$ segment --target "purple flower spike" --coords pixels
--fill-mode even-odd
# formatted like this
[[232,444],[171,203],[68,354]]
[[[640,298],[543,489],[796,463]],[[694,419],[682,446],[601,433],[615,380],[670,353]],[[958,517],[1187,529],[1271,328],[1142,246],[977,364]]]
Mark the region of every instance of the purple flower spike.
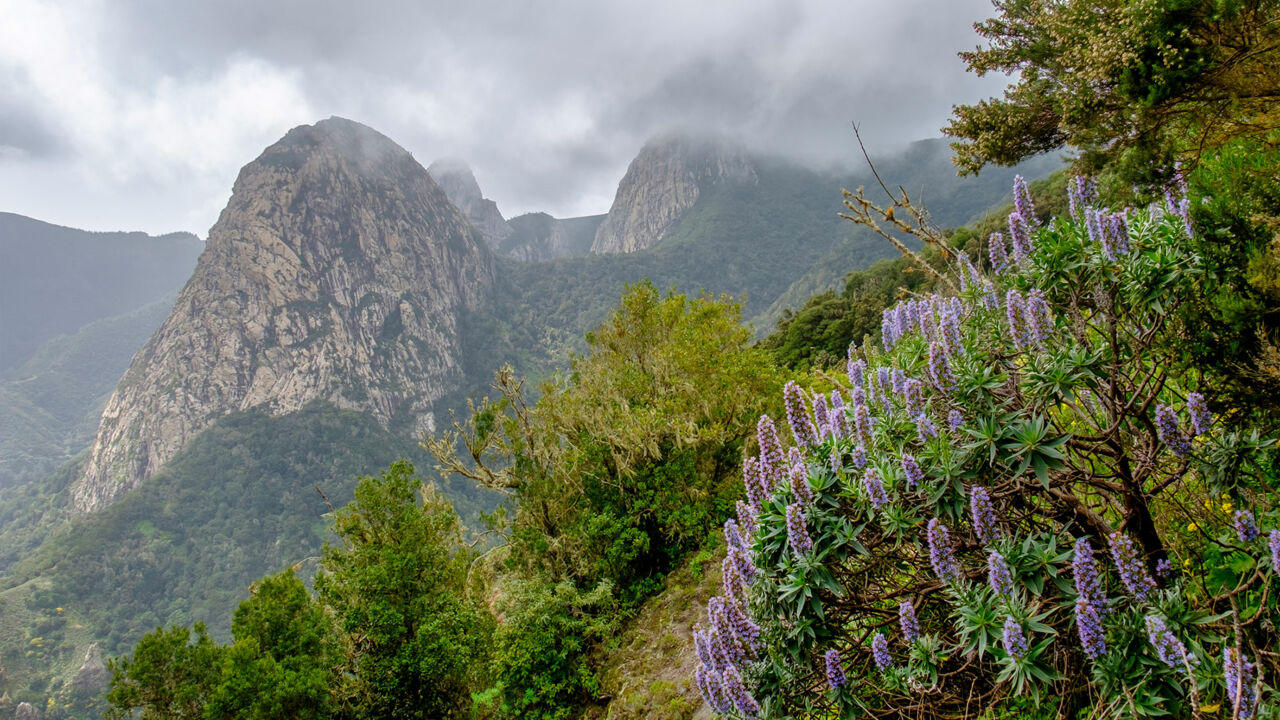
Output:
[[745,503],[741,501],[736,501],[737,518],[737,522],[742,532],[745,544],[750,544],[749,538],[754,535],[758,527],[758,515],[755,510]]
[[1186,648],[1168,627],[1162,619],[1153,615],[1146,615],[1145,622],[1149,640],[1156,652],[1157,657],[1172,669],[1183,669],[1189,664],[1195,665],[1194,656],[1188,656]]
[[964,425],[964,418],[962,413],[956,409],[952,409],[948,414],[948,424],[949,428],[953,433],[959,430]]
[[1091,604],[1100,612],[1105,612],[1107,600],[1101,581],[1097,564],[1092,547],[1087,538],[1081,537],[1075,543],[1072,562],[1074,584],[1077,595]]
[[847,361],[847,372],[850,383],[853,388],[865,388],[865,376],[867,365],[865,361],[861,359],[855,359],[853,355],[854,346],[850,344],[849,353],[849,357]]
[[[740,570],[739,565],[732,556],[727,556],[722,562],[722,584],[726,596],[736,603],[744,603],[747,599],[747,583]],[[737,552],[731,548],[731,555]]]
[[1011,616],[1007,616],[1003,629],[1002,645],[1007,654],[1016,659],[1021,659],[1026,655],[1028,648],[1027,640],[1022,626]]
[[1087,176],[1076,176],[1068,184],[1069,213],[1076,222],[1081,222],[1082,216],[1092,201],[1093,197],[1092,181]]
[[892,664],[892,658],[890,654],[887,639],[883,633],[877,633],[872,640],[872,653],[873,659],[878,668],[883,671],[889,668]]
[[991,551],[988,560],[988,574],[989,586],[996,595],[1005,598],[1013,597],[1014,587],[1011,571],[1003,555],[997,551]]
[[1148,573],[1144,560],[1130,537],[1120,532],[1114,532],[1109,537],[1111,553],[1122,582],[1131,594],[1140,602],[1146,602],[1151,593],[1156,589],[1155,583]]
[[807,531],[806,519],[802,505],[793,504],[786,507],[786,516],[789,544],[796,556],[806,556],[812,549],[812,541]]
[[724,693],[720,672],[700,664],[695,673],[695,680],[705,702],[717,713],[727,713],[733,711],[732,703]]
[[892,391],[899,396],[905,393],[906,377],[904,371],[899,368],[893,368],[891,376],[891,381]]
[[815,426],[820,429],[830,424],[830,418],[826,398],[822,393],[816,393],[813,399],[813,412],[815,420]]
[[926,443],[929,439],[937,437],[937,428],[926,413],[922,412],[914,417],[917,430],[918,438],[921,443]]
[[757,435],[760,448],[759,465],[759,478],[766,495],[770,495],[775,491],[783,476],[783,456],[781,446],[774,423],[768,415],[762,415],[757,426]]
[[1098,607],[1082,597],[1076,599],[1075,612],[1075,617],[1082,648],[1088,657],[1095,660],[1106,654],[1105,632],[1102,625],[1101,614]]
[[948,361],[944,347],[939,342],[932,342],[929,347],[930,367],[931,374],[937,386],[945,393],[949,393],[955,386],[956,380]]
[[804,462],[801,460],[792,464],[789,471],[790,484],[792,495],[796,502],[803,506],[813,505],[814,495],[809,483],[808,474],[808,469]]
[[1010,289],[1006,294],[1006,313],[1010,331],[1010,338],[1016,348],[1021,349],[1031,345],[1031,336],[1027,317],[1028,311],[1022,295],[1015,289]]
[[982,486],[974,485],[970,493],[970,507],[974,533],[984,545],[991,545],[1000,535],[997,517],[987,489]]
[[913,378],[908,378],[904,380],[904,393],[905,406],[909,415],[915,416],[923,411],[922,400],[921,382]]
[[834,649],[830,649],[824,654],[826,675],[829,686],[833,689],[838,689],[842,687],[846,684],[847,680],[838,651]]
[[990,262],[994,271],[998,274],[1002,274],[1009,265],[1007,253],[1005,246],[1003,235],[998,232],[993,232],[988,240]]
[[908,643],[913,642],[919,637],[921,633],[920,626],[917,619],[914,606],[910,600],[903,600],[899,606],[899,624],[904,637]]
[[1128,234],[1127,225],[1123,213],[1109,213],[1099,212],[1096,220],[1100,242],[1104,256],[1111,262],[1116,262],[1120,257],[1128,253]]
[[741,677],[736,668],[732,667],[725,668],[722,677],[723,685],[725,693],[732,701],[740,713],[747,717],[758,717],[760,709],[757,703],[745,688]]
[[1030,291],[1027,297],[1025,308],[1026,312],[1026,320],[1032,338],[1038,346],[1044,347],[1050,336],[1054,326],[1051,314],[1042,291],[1037,288]]
[[1106,214],[1102,211],[1090,209],[1085,212],[1085,223],[1088,236],[1091,243],[1096,244],[1104,244],[1101,217]]
[[915,491],[923,481],[924,477],[923,472],[913,455],[909,454],[904,454],[901,462],[908,489]]
[[1015,264],[1020,264],[1031,255],[1033,249],[1028,218],[1016,211],[1008,216],[1010,240],[1012,251],[1012,259]]
[[864,486],[871,504],[874,508],[879,509],[889,503],[889,498],[884,488],[883,483],[879,475],[874,468],[867,468],[863,477]]
[[1280,574],[1280,529],[1272,529],[1269,534],[1269,546],[1271,557],[1272,568],[1275,573]]
[[854,406],[854,430],[860,442],[864,444],[870,444],[872,437],[872,423],[869,411],[865,404],[858,404]]
[[952,550],[948,530],[938,518],[933,518],[928,523],[926,536],[929,548],[931,564],[937,576],[946,583],[957,583],[961,578],[961,572]]
[[1225,648],[1223,652],[1223,666],[1227,695],[1231,705],[1230,716],[1244,720],[1254,716],[1258,704],[1254,676],[1255,666],[1240,652],[1234,648]]
[[769,496],[767,488],[761,477],[761,468],[759,460],[754,457],[746,457],[743,462],[743,480],[748,502],[753,509],[758,511]]
[[712,668],[718,667],[716,660],[710,648],[709,631],[700,629],[693,632],[696,653],[702,665]]
[[1161,558],[1156,562],[1155,571],[1156,576],[1164,580],[1168,579],[1174,574],[1173,566],[1168,558]]
[[1257,539],[1260,533],[1256,523],[1255,517],[1251,511],[1244,509],[1235,511],[1233,518],[1235,530],[1239,541],[1243,543],[1248,543]]
[[1192,451],[1191,442],[1180,426],[1178,415],[1169,405],[1159,405],[1156,410],[1156,425],[1158,438],[1169,447],[1174,454],[1180,457],[1186,457]]
[[810,446],[816,444],[817,438],[815,429],[809,416],[802,390],[794,381],[789,381],[784,388],[784,403],[786,407],[787,418],[796,442],[801,445]]
[[1187,407],[1195,435],[1202,435],[1208,433],[1213,421],[1213,417],[1208,408],[1203,395],[1197,392],[1192,392],[1187,395]]
[[860,469],[860,470],[865,468],[867,463],[867,454],[865,448],[861,445],[859,445],[854,447],[851,453],[851,460],[855,468]]
[[1013,186],[1014,203],[1016,211],[1030,223],[1035,224],[1036,222],[1035,210],[1029,189],[1025,180],[1019,173],[1014,179]]

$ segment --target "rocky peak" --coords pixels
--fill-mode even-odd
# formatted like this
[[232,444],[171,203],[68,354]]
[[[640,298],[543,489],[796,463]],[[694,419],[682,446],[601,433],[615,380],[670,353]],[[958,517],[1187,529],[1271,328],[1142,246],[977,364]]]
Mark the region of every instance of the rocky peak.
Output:
[[632,162],[620,183],[613,203],[606,218],[597,231],[591,249],[593,253],[629,253],[654,247],[671,231],[684,213],[695,204],[700,194],[713,184],[721,182],[755,183],[757,178],[752,162],[742,147],[722,139],[694,137],[676,134],[659,137],[646,144]]
[[292,130],[239,172],[230,201],[211,230],[197,267],[162,326],[134,358],[107,405],[82,476],[69,488],[73,505],[82,512],[101,508],[152,475],[202,430],[227,413],[259,407],[275,415],[291,413],[316,400],[371,414],[386,426],[429,428],[434,424],[433,404],[463,378],[456,324],[459,310],[478,305],[493,280],[492,258],[475,231],[422,166],[390,139],[363,125],[338,117]]
[[440,186],[451,201],[481,233],[492,248],[500,247],[501,241],[513,234],[494,201],[484,198],[472,171],[466,162],[455,158],[447,158],[432,162],[427,171]]
[[111,676],[111,672],[97,643],[90,644],[86,652],[85,659],[73,678],[70,685],[71,693],[78,698],[90,698],[95,697],[108,687]]

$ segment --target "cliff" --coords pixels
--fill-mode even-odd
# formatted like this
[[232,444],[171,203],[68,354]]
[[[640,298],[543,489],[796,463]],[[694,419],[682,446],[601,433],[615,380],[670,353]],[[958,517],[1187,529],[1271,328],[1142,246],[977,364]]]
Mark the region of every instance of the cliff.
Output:
[[72,503],[79,512],[97,510],[146,479],[221,415],[257,407],[275,415],[289,414],[316,400],[371,414],[384,426],[434,427],[433,403],[452,389],[462,377],[457,330],[457,312],[479,304],[493,278],[492,258],[475,231],[422,166],[390,139],[356,122],[335,118],[294,129],[240,171],[231,199],[213,228],[194,272],[162,326],[136,356],[105,408],[84,472],[70,489]]
[[590,252],[600,254],[630,253],[654,247],[672,230],[685,212],[694,206],[702,192],[712,184],[726,182],[753,184],[757,182],[756,170],[744,149],[723,140],[671,135],[649,141],[631,163],[619,186],[607,216],[596,232]]
[[456,159],[442,159],[432,163],[428,168],[428,172],[451,201],[483,236],[491,248],[497,249],[505,238],[511,235],[512,231],[494,201],[484,197],[471,169],[464,161]]

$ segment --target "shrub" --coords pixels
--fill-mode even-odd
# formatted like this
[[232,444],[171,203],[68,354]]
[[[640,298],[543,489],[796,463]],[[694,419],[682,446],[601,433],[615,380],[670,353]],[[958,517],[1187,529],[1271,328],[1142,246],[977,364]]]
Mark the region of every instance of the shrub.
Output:
[[1015,184],[1015,211],[992,277],[960,257],[958,293],[907,300],[884,312],[882,344],[850,348],[846,383],[829,397],[787,385],[787,420],[798,443],[786,456],[763,436],[759,472],[746,475],[748,509],[724,529],[730,545],[723,596],[711,600],[709,626],[694,635],[701,664],[696,679],[712,709],[733,716],[847,715],[861,709],[877,716],[946,717],[1030,702],[1069,717],[1087,709],[1089,717],[1194,716],[1209,712],[1240,719],[1276,712],[1275,692],[1262,679],[1277,677],[1275,576],[1280,569],[1280,518],[1271,499],[1277,471],[1272,444],[1246,414],[1215,418],[1211,378],[1185,366],[1181,342],[1192,330],[1182,309],[1195,298],[1202,272],[1186,198],[1176,188],[1164,205],[1116,213],[1097,207],[1086,179],[1071,183],[1070,215],[1038,226],[1024,185]]

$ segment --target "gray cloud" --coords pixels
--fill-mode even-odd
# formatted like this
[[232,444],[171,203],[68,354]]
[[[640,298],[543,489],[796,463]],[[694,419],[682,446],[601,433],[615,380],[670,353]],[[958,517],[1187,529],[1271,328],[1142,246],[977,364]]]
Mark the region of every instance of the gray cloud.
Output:
[[537,3],[400,0],[362,4],[332,0],[237,0],[175,3],[170,0],[72,0],[53,6],[30,0],[0,0],[10,21],[0,27],[0,142],[22,152],[0,153],[0,194],[14,211],[89,228],[191,229],[203,234],[226,199],[237,169],[292,126],[336,114],[371,124],[426,162],[445,155],[469,160],[485,192],[508,214],[539,209],[563,216],[605,210],[626,164],[648,137],[672,127],[709,129],[732,135],[756,147],[827,165],[856,159],[847,123],[859,121],[869,142],[882,149],[936,134],[953,104],[998,93],[1001,80],[968,76],[954,52],[976,44],[970,25],[990,12],[989,0],[842,2],[831,0],[660,0],[620,3],[561,0]]

